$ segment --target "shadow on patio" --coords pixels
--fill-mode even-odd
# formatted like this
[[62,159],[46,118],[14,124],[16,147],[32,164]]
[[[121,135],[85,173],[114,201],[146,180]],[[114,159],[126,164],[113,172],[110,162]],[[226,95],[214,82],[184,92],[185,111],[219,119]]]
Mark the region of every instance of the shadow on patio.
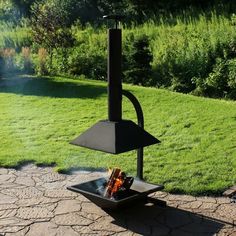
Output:
[[194,235],[199,236],[203,235],[206,236],[210,236],[214,235],[218,232],[225,226],[230,224],[226,222],[219,221],[212,218],[206,217],[202,215],[171,207],[161,207],[153,205],[140,205],[128,208],[113,212],[111,210],[106,212],[114,219],[113,224],[120,226],[140,235],[152,235],[159,236],[157,235],[189,236]]

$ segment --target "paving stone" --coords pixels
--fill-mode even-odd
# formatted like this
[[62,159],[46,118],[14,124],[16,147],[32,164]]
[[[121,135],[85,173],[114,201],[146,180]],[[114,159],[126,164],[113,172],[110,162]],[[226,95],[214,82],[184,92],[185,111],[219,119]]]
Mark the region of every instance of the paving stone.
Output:
[[234,186],[233,186],[227,190],[223,193],[223,196],[230,197],[232,197],[235,193],[236,195],[236,185]]
[[31,177],[27,176],[25,177],[17,177],[15,181],[15,183],[16,183],[27,186],[35,186],[35,182]]
[[0,233],[11,233],[15,236],[17,232],[22,231],[20,230],[24,229],[24,226],[7,226],[0,228]]
[[65,179],[65,176],[61,174],[59,174],[55,172],[50,172],[52,173],[48,173],[46,174],[41,176],[40,178],[44,183],[48,183],[52,182],[61,181]]
[[168,209],[165,213],[165,225],[173,229],[178,228],[185,225],[189,224],[193,221],[192,220],[189,216],[189,213],[184,211],[175,209],[174,208],[172,209]]
[[15,203],[18,199],[17,198],[13,196],[8,196],[10,195],[0,193],[0,204],[8,204]]
[[[156,192],[151,196],[167,201],[168,207],[160,207],[152,205],[147,205],[143,206],[139,205],[132,207],[123,209],[117,212],[107,212],[98,207],[80,194],[68,191],[65,187],[108,175],[104,172],[85,172],[79,171],[71,175],[62,175],[54,172],[52,167],[37,167],[34,165],[29,165],[19,170],[0,168],[0,204],[0,235],[9,236],[49,236],[100,235],[113,235],[122,236],[151,235],[155,236],[162,235],[200,236],[205,235],[232,235],[236,234],[236,215],[236,205],[230,202],[229,198],[194,197],[185,195],[175,195],[163,192]],[[220,225],[217,220],[226,222]]]
[[8,194],[12,196],[16,196],[20,199],[24,199],[31,198],[37,196],[41,196],[44,194],[41,191],[34,187],[28,187],[26,188],[9,189],[6,189],[1,192],[7,194]]
[[236,219],[236,204],[234,203],[230,203],[232,204],[224,204],[219,206],[216,212],[221,216],[225,217],[225,219],[229,219],[234,220]]
[[0,191],[7,189],[18,189],[23,188],[26,186],[14,183],[6,182],[7,183],[2,183],[0,186]]
[[233,225],[233,219],[231,219],[224,215],[223,214],[221,215],[215,212],[201,212],[197,214],[202,214],[203,218],[206,217],[209,219],[214,220],[214,221],[225,222],[226,226],[228,224]]
[[13,209],[17,209],[19,207],[15,204],[0,204],[0,211],[5,210]]
[[[117,235],[113,233],[115,232],[109,231],[109,229],[108,229],[104,231],[99,231],[93,230],[88,227],[80,226],[74,226],[72,227],[79,235],[83,235],[86,236],[84,235],[90,236],[92,235],[97,236],[97,235],[101,236],[99,235],[104,236],[115,235]],[[126,236],[125,234],[124,236]]]
[[5,236],[25,236],[27,232],[28,232],[30,228],[28,227],[24,227],[24,228],[16,232],[10,233],[6,233]]
[[17,209],[8,209],[0,211],[0,220],[2,218],[6,218],[15,216],[17,211]]
[[232,227],[232,226],[227,225],[223,227],[220,231],[215,234],[217,236],[235,236],[236,234],[236,227]]
[[190,202],[179,205],[179,208],[188,209],[198,209],[202,204],[202,202],[200,201],[192,201],[194,202]]
[[40,186],[45,189],[54,189],[58,190],[59,189],[65,189],[65,184],[62,182],[50,182],[46,183],[41,183]]
[[115,223],[117,222],[111,217],[103,217],[101,218],[89,226],[90,229],[97,231],[105,231],[116,232],[116,233],[125,231],[128,230],[123,227]]
[[[38,222],[40,223],[35,223],[31,225],[29,230],[26,234],[26,236],[57,236],[57,232],[56,232],[58,227],[57,226],[57,225],[51,222]],[[68,235],[63,235],[66,236]]]
[[150,235],[151,233],[151,227],[146,225],[139,221],[134,220],[130,220],[128,221],[127,222],[127,229],[128,229],[133,232],[135,232],[141,235]]
[[[134,236],[135,234],[133,232],[129,231],[123,231],[125,232],[121,232],[113,234],[115,236]],[[136,235],[138,235],[137,233]]]
[[81,210],[81,206],[79,201],[75,200],[61,200],[63,201],[59,201],[57,206],[55,210],[55,215],[68,213],[73,212],[77,212]]
[[4,168],[0,168],[0,175],[7,174],[8,174],[8,169]]
[[87,198],[80,194],[78,194],[75,199],[81,202],[86,203],[91,203],[91,201],[87,199]]
[[197,200],[202,202],[205,203],[217,203],[216,199],[211,197],[197,197]]
[[230,203],[230,199],[225,197],[218,197],[217,199],[216,197],[217,204],[229,204]]
[[17,217],[23,219],[33,219],[48,218],[52,218],[53,216],[53,215],[52,211],[51,211],[45,207],[22,207],[24,208],[19,208],[17,212]]
[[33,222],[29,220],[26,220],[14,217],[8,217],[10,218],[1,219],[0,222],[0,226],[8,226],[6,227],[15,226],[27,226],[31,224]]
[[26,235],[27,236],[65,236],[78,236],[78,232],[77,234],[71,227],[65,226],[59,226],[59,227],[55,224],[51,222],[47,222],[43,223],[36,223],[31,226],[30,229]]
[[224,225],[217,222],[206,220],[205,220],[200,223],[191,223],[180,228],[179,229],[190,234],[193,233],[199,235],[203,235],[204,233],[209,235],[213,235],[213,234],[218,232],[223,226]]
[[196,201],[196,198],[192,196],[184,195],[170,195],[170,193],[167,197],[168,201],[176,201],[185,202],[189,202]]
[[88,227],[82,226],[72,226],[73,229],[78,233],[80,234],[78,235],[96,235],[97,233],[98,232],[94,231],[87,226]]
[[51,190],[47,190],[46,188],[44,196],[53,198],[57,198],[61,199],[66,198],[72,198],[77,196],[77,194],[71,191],[69,191],[65,189]]
[[202,211],[207,211],[205,210],[209,211],[214,212],[217,208],[219,205],[215,203],[205,202],[203,202],[200,207],[200,209],[204,210]]
[[28,199],[19,199],[16,203],[19,207],[34,206],[46,204],[51,203],[55,203],[59,201],[59,199],[54,198],[50,198],[42,196],[38,196]]
[[158,191],[153,194],[155,196],[153,197],[160,198],[165,198],[169,195],[167,194],[169,193]]
[[107,213],[99,207],[94,204],[90,202],[83,202],[82,205],[82,212],[89,213],[91,213],[96,214],[100,216],[104,216],[108,214]]
[[17,172],[17,173],[19,172],[23,173],[27,173],[31,175],[38,174],[42,175],[43,174],[50,172],[52,172],[52,168],[48,168],[44,167],[43,168],[35,165],[36,164],[27,164],[29,165],[25,165],[20,168]]
[[87,226],[94,222],[93,221],[85,218],[76,213],[68,213],[70,214],[56,215],[52,221],[56,223],[58,225],[62,225],[73,226],[78,225]]
[[14,175],[10,174],[0,174],[0,184],[4,183],[8,182],[6,183],[10,183],[14,182],[14,181],[16,177]]
[[200,207],[201,209],[206,210],[215,211],[216,209],[219,205],[215,203],[205,202],[204,201]]
[[14,176],[17,171],[14,169],[10,169],[9,167],[8,172],[8,174],[13,174]]
[[83,212],[84,211],[81,211],[77,213],[79,214],[79,215],[90,220],[95,221],[96,221],[100,218],[102,217],[96,214]]

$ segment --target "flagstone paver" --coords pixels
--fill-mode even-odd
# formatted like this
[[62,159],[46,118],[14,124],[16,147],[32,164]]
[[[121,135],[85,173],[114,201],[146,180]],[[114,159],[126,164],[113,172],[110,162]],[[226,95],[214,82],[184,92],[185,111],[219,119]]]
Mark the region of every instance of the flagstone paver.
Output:
[[75,171],[69,175],[55,173],[52,167],[38,167],[32,164],[30,164],[16,170],[12,169],[0,168],[0,236],[58,236],[95,235],[104,236],[109,235],[126,236],[147,235],[190,236],[194,235],[199,236],[203,235],[208,236],[212,235],[219,236],[236,236],[236,203],[231,203],[229,198],[223,197],[196,197],[185,195],[175,195],[162,192],[156,192],[151,196],[167,202],[167,206],[163,207],[157,206],[150,203],[145,205],[140,204],[124,208],[119,211],[106,211],[98,207],[83,196],[67,190],[66,186],[83,182],[97,178],[107,176],[104,172]]

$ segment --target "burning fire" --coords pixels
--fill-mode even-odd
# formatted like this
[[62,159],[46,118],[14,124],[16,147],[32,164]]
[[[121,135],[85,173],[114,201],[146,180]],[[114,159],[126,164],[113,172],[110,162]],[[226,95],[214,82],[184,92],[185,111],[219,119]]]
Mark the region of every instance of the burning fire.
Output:
[[114,168],[111,172],[111,170],[108,171],[111,173],[105,189],[104,196],[109,198],[113,198],[118,192],[119,190],[123,190],[124,191],[129,189],[133,182],[133,178],[131,177],[126,177],[126,174],[123,172],[118,168]]

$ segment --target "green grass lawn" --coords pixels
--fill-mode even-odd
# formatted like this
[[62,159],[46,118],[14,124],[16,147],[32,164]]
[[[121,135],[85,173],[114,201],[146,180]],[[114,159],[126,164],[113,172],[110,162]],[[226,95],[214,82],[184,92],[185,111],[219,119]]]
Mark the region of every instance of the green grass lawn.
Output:
[[[85,168],[99,168],[118,167],[135,176],[136,171],[136,152],[134,151],[118,155],[107,154],[71,145],[68,143],[93,124],[99,120],[107,118],[107,103],[106,84],[102,82],[56,78],[47,79],[18,77],[5,79],[0,82],[0,134],[1,138],[0,161],[0,166],[16,166],[25,161],[33,161],[39,164],[47,164],[56,163],[57,170],[64,171],[74,167]],[[236,102],[203,98],[180,94],[158,89],[124,85],[124,88],[134,93],[142,105],[144,112],[146,130],[158,138],[163,143],[145,148],[144,169],[144,178],[150,182],[164,184],[167,191],[199,195],[204,194],[218,194],[228,187],[236,183]],[[124,97],[123,102],[123,118],[136,120],[135,112],[129,101]]]

